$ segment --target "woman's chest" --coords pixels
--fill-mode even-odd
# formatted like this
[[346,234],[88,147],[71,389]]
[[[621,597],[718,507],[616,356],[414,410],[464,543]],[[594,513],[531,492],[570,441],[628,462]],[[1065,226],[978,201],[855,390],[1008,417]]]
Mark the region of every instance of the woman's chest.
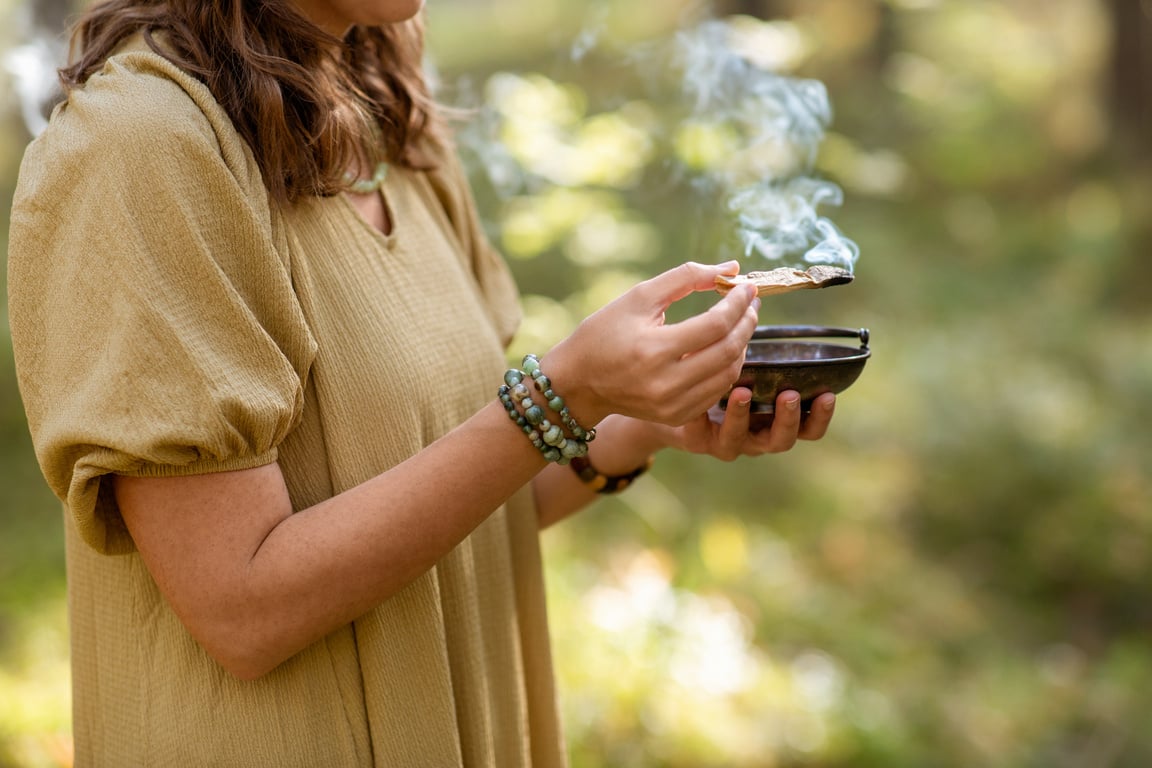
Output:
[[293,281],[318,347],[309,384],[315,388],[327,440],[381,441],[380,450],[399,460],[457,425],[493,396],[505,363],[502,345],[483,302],[469,258],[461,249],[444,216],[409,184],[397,183],[386,190],[392,233],[385,237],[362,218],[347,199],[333,198],[317,201],[287,223]]

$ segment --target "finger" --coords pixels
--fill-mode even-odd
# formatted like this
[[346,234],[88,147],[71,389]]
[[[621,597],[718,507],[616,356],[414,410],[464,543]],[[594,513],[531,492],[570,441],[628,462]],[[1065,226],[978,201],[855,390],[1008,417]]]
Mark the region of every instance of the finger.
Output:
[[700,352],[714,345],[728,343],[715,350],[718,354],[731,360],[742,354],[757,324],[759,303],[754,286],[742,285],[731,291],[722,299],[704,312],[661,329],[663,342],[669,354],[679,357]]
[[[759,299],[755,298],[723,336],[709,342],[703,341],[709,337],[705,328],[690,329],[686,334],[680,323],[668,329],[673,332],[675,340],[681,342],[676,348],[681,350],[694,346],[698,347],[687,354],[680,353],[681,373],[688,381],[708,380],[714,373],[728,378],[723,384],[726,388],[736,381],[744,362],[748,346],[758,322]],[[684,338],[690,343],[683,343]]]
[[671,406],[664,414],[669,423],[678,423],[679,419],[690,417],[702,407],[706,409],[728,394],[740,376],[750,337],[756,326],[755,310],[750,308],[747,314],[725,339],[704,349],[682,357],[671,367],[661,381],[665,393],[658,396],[660,401]]
[[798,392],[787,390],[778,395],[776,401],[773,421],[770,428],[759,433],[757,440],[765,452],[776,453],[788,451],[794,446],[798,436],[801,421],[800,398]]
[[735,387],[729,395],[723,421],[719,428],[714,456],[728,462],[734,460],[746,452],[745,445],[749,437],[750,409],[752,393],[747,387]]
[[739,264],[735,260],[720,264],[708,265],[692,262],[687,262],[638,284],[633,290],[641,299],[653,309],[662,312],[673,303],[697,291],[711,290],[715,288],[715,278],[719,275],[732,275],[739,272]]
[[826,393],[821,395],[813,402],[810,414],[803,419],[798,435],[799,440],[820,440],[826,433],[834,413],[836,401],[835,395],[831,393]]

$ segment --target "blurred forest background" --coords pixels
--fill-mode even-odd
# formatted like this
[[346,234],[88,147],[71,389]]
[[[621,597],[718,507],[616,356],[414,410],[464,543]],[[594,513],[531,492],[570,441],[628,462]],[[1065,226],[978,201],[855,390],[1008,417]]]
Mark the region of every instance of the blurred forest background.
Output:
[[[860,380],[842,396],[830,436],[784,455],[727,464],[667,453],[634,488],[545,533],[553,631],[564,718],[574,767],[1084,767],[1152,765],[1152,61],[1152,4],[1145,0],[629,0],[429,0],[429,43],[443,101],[474,110],[460,134],[485,217],[521,282],[527,319],[514,351],[542,350],[628,285],[685,259],[716,261],[733,253],[732,217],[705,179],[739,152],[738,137],[703,113],[686,120],[682,76],[664,55],[672,41],[707,17],[725,19],[757,66],[825,83],[836,114],[816,161],[819,174],[843,186],[845,205],[827,213],[861,248],[855,284],[767,299],[761,321],[870,327],[874,355]],[[30,453],[5,326],[0,331],[0,766],[70,766],[68,664],[60,514]],[[50,48],[32,46],[38,22],[59,47],[64,0],[1,1],[0,203],[8,210],[21,154],[30,136],[17,97]],[[676,311],[697,312],[712,299],[696,296]]]

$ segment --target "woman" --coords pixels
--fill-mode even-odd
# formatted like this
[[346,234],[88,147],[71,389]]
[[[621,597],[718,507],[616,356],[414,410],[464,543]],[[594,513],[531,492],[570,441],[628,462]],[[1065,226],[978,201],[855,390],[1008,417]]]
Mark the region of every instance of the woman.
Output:
[[505,350],[518,322],[517,297],[505,265],[483,240],[464,179],[420,77],[420,0],[112,0],[96,5],[76,28],[73,63],[61,73],[69,96],[26,155],[13,212],[10,251],[10,315],[19,379],[41,466],[67,510],[77,765],[553,766],[565,763],[553,691],[537,531],[634,478],[666,446],[728,459],[784,450],[825,433],[833,408],[830,394],[801,425],[795,392],[783,393],[772,430],[748,433],[748,390],[737,389],[722,425],[704,415],[736,378],[759,307],[750,290],[734,290],[707,312],[671,326],[662,322],[666,307],[738,266],[686,264],[638,285],[586,321],[542,359],[506,375]]

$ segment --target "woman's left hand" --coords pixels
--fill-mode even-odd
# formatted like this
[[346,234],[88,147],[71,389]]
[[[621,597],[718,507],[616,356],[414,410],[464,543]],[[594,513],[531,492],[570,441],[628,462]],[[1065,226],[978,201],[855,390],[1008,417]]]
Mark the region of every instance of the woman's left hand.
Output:
[[770,427],[754,432],[749,430],[751,391],[743,387],[737,387],[730,394],[727,408],[720,422],[716,422],[707,413],[679,427],[666,427],[664,438],[668,446],[689,452],[710,455],[725,461],[732,461],[742,456],[757,456],[768,453],[778,453],[790,450],[798,440],[817,440],[825,436],[835,408],[835,396],[829,392],[816,398],[808,415],[801,415],[799,394],[794,391],[783,391],[777,398],[774,418]]

